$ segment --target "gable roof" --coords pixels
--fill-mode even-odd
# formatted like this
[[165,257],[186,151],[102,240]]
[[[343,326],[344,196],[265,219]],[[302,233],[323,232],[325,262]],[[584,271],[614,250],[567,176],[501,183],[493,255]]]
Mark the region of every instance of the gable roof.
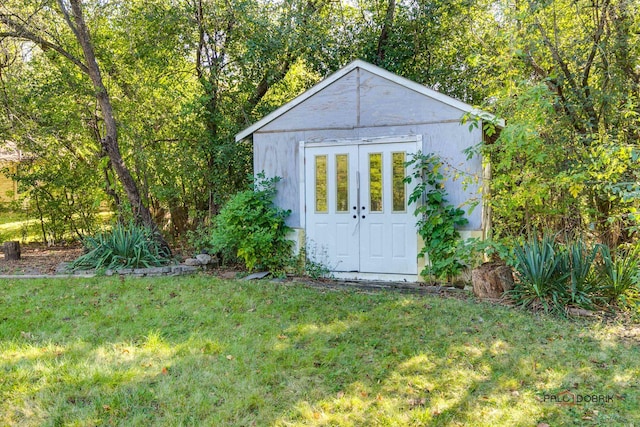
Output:
[[[238,142],[248,137],[261,128],[297,106],[357,68],[362,69],[380,77],[391,81],[409,89],[434,99],[459,110],[465,113],[470,113],[492,121],[496,117],[481,110],[479,110],[461,101],[441,93],[408,79],[395,74],[362,60],[355,60],[349,64],[329,76],[295,98],[267,115],[252,125],[235,135],[235,141]],[[504,125],[501,120],[500,126]]]

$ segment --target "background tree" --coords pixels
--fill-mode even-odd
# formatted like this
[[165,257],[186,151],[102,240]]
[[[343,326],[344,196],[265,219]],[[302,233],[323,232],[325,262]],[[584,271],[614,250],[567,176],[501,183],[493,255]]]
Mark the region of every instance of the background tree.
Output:
[[[113,168],[127,196],[135,217],[142,223],[153,230],[157,230],[148,208],[143,204],[138,187],[122,157],[118,143],[118,130],[110,98],[102,78],[102,74],[96,59],[94,49],[84,17],[80,0],[69,0],[70,10],[64,0],[58,0],[56,9],[58,13],[54,12],[54,5],[48,2],[38,5],[31,15],[19,15],[25,10],[11,10],[11,4],[6,4],[0,13],[0,22],[8,29],[1,34],[5,37],[11,37],[25,39],[37,44],[43,51],[52,50],[61,55],[75,65],[90,78],[104,127],[104,134],[101,139],[101,147],[108,157]],[[49,41],[47,33],[56,34],[53,29],[47,31],[47,27],[39,26],[50,19],[54,23],[59,22],[62,18],[73,34],[75,41],[80,47],[84,63],[72,49],[77,51],[77,47],[72,45],[68,47],[58,43],[59,40]],[[160,234],[156,233],[159,240],[168,250],[168,246]],[[56,25],[55,30],[62,30],[61,25]]]
[[638,99],[637,68],[640,58],[636,43],[639,36],[630,29],[637,27],[637,4],[625,1],[606,0],[602,1],[556,1],[547,3],[533,2],[519,3],[516,9],[510,5],[497,3],[501,36],[505,43],[497,62],[505,64],[503,89],[495,92],[499,113],[508,119],[510,124],[496,144],[489,148],[498,178],[494,182],[499,226],[505,223],[507,233],[519,233],[508,222],[520,223],[526,228],[536,226],[573,232],[592,229],[600,240],[613,245],[628,240],[636,222],[632,214],[637,207],[637,178],[638,122]]

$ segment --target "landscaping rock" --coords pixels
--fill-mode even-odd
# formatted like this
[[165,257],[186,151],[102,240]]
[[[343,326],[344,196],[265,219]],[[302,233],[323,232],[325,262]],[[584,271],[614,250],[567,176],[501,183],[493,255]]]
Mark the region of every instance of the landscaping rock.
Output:
[[514,281],[511,268],[503,263],[499,262],[485,263],[472,271],[472,282],[474,295],[479,298],[488,299],[496,299],[501,297],[507,291],[511,290],[514,285]]
[[172,266],[171,269],[171,275],[179,275],[193,273],[197,272],[199,270],[198,267],[194,266],[184,265],[178,265],[176,266]]
[[184,262],[185,265],[188,266],[200,266],[203,264],[196,258],[187,258]]
[[197,256],[196,254],[196,258],[200,263],[202,265],[206,265],[211,263],[212,259],[212,258],[210,255],[206,254],[198,254]]
[[270,274],[270,272],[266,271],[264,272],[259,272],[251,274],[243,278],[242,280],[246,281],[251,280],[256,280],[264,278]]
[[171,267],[164,266],[166,267],[156,267],[140,268],[134,269],[134,274],[151,275],[155,276],[167,274],[171,272]]

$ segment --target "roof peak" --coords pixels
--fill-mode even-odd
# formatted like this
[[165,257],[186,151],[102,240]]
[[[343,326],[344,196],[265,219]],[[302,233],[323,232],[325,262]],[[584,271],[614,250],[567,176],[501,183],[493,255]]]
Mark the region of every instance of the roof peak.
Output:
[[469,113],[490,119],[494,118],[492,115],[475,108],[468,104],[411,80],[360,59],[356,59],[325,78],[292,100],[278,108],[247,128],[235,135],[235,141],[238,142],[246,138],[251,135],[256,131],[287,112],[338,80],[356,69],[361,69],[432,98],[457,109],[465,113]]

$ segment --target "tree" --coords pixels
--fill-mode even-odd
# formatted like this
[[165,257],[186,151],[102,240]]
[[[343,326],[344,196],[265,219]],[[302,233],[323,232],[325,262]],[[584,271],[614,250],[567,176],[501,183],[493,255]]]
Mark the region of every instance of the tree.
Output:
[[[110,98],[103,81],[101,71],[96,59],[94,49],[84,17],[80,0],[69,0],[70,11],[64,0],[57,0],[57,7],[68,27],[72,32],[84,58],[84,62],[73,53],[54,41],[49,41],[46,37],[46,32],[31,25],[32,18],[20,18],[20,10],[11,10],[9,4],[0,11],[0,22],[9,30],[0,33],[4,37],[10,37],[28,40],[38,45],[44,51],[51,49],[70,61],[88,75],[92,83],[103,121],[105,133],[101,140],[102,148],[107,155],[125,191],[134,214],[138,221],[156,232],[157,238],[166,250],[170,249],[160,234],[148,208],[143,204],[138,187],[122,157],[118,143],[118,130]],[[46,10],[54,6],[46,3],[41,6],[41,10]]]
[[[630,239],[635,220],[632,214],[638,207],[637,188],[638,128],[640,111],[637,70],[631,65],[640,63],[640,52],[637,47],[638,35],[631,30],[636,23],[637,4],[623,0],[596,0],[566,1],[559,0],[552,2],[522,2],[514,9],[511,4],[496,2],[496,22],[499,26],[498,36],[503,42],[493,62],[500,65],[502,72],[486,76],[496,83],[502,82],[502,88],[495,92],[498,112],[511,121],[499,141],[488,149],[498,167],[497,194],[503,191],[510,198],[493,199],[511,207],[501,211],[512,218],[519,211],[528,217],[525,221],[530,226],[537,225],[570,232],[579,232],[592,228],[601,241],[613,245]],[[514,206],[514,193],[523,195],[518,206]]]
[[[297,0],[289,2],[257,2],[248,0],[232,2],[217,0],[193,0],[189,2],[196,32],[193,46],[196,58],[194,68],[201,90],[201,119],[205,126],[206,131],[200,141],[200,148],[210,174],[206,180],[206,200],[197,207],[202,211],[206,205],[210,217],[215,215],[228,195],[246,186],[246,174],[251,171],[249,146],[235,144],[233,135],[256,119],[258,112],[263,112],[263,101],[270,92],[285,80],[295,66],[303,63],[311,44],[321,45],[326,33],[322,24],[325,14],[333,5],[329,0]],[[285,102],[297,95],[300,91],[286,93]],[[298,88],[303,91],[307,86]]]

